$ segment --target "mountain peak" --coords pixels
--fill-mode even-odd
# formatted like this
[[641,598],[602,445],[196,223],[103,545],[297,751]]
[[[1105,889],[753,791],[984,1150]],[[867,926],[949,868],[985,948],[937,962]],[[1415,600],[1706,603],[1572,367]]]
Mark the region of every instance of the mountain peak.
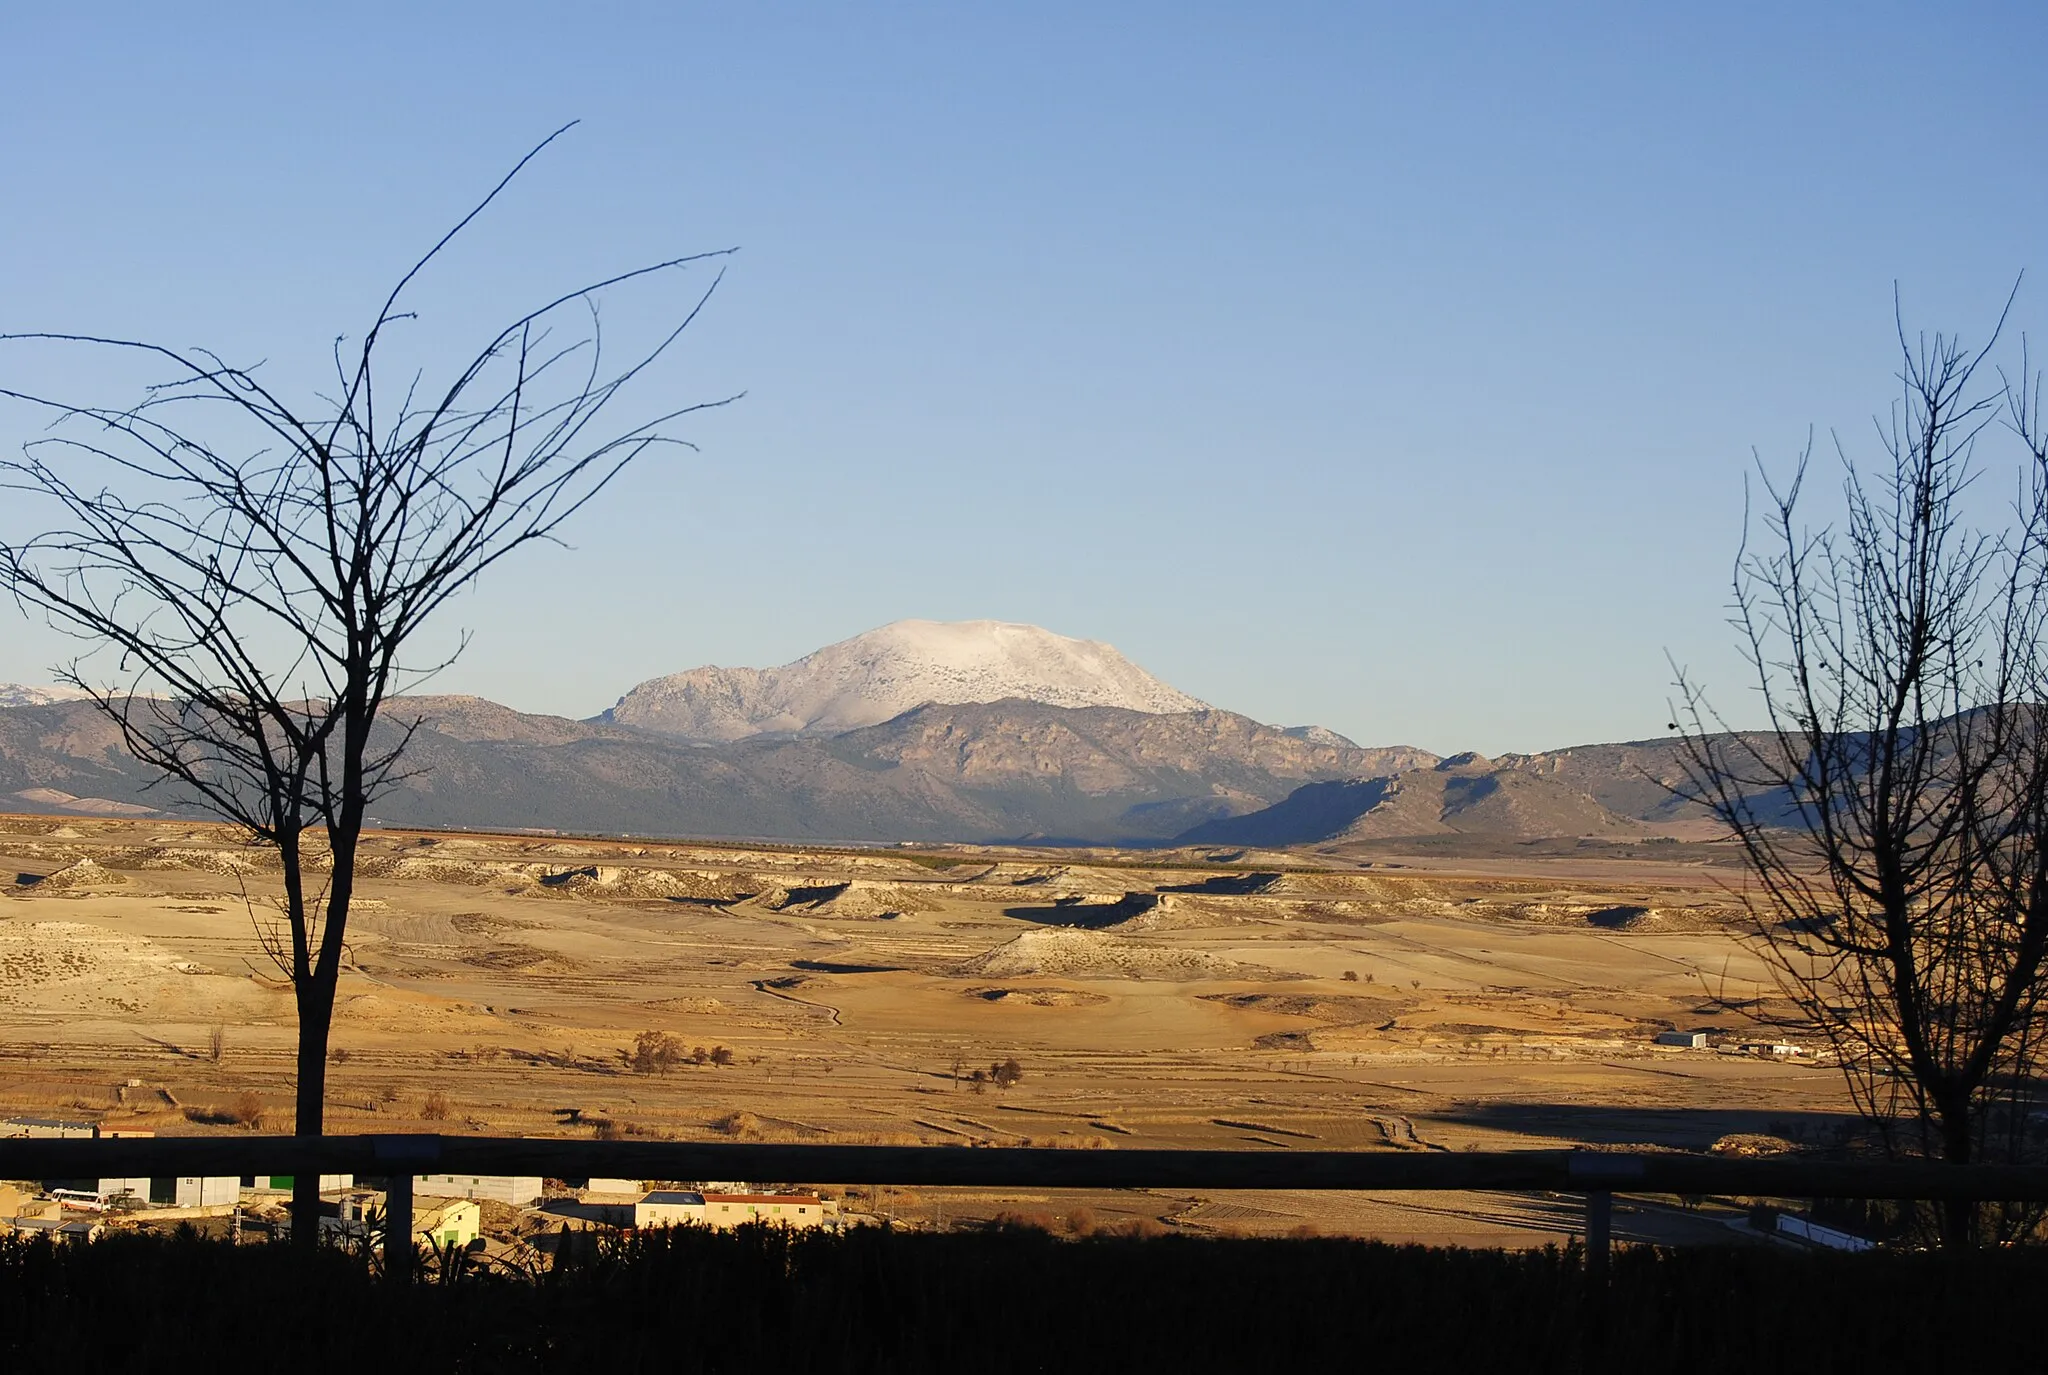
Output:
[[1109,706],[1155,714],[1201,710],[1206,704],[1152,677],[1108,644],[1064,636],[1037,626],[989,620],[960,621],[900,620],[823,648],[789,664],[769,669],[704,667],[643,682],[619,700],[603,720],[694,740],[727,741],[758,734],[834,734],[885,721],[923,703],[968,704],[1015,698],[1061,707]]

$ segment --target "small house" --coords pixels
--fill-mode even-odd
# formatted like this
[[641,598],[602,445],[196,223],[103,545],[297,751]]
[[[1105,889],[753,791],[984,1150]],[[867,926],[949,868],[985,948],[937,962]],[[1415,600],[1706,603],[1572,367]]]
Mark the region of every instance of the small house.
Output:
[[1666,1030],[1656,1036],[1655,1043],[1662,1046],[1692,1049],[1699,1049],[1708,1047],[1709,1032],[1697,1030],[1690,1031]]
[[319,1223],[323,1234],[332,1233],[350,1237],[368,1237],[373,1214],[380,1214],[386,1199],[382,1193],[364,1188],[350,1188],[341,1191],[332,1199],[323,1198]]
[[481,1237],[481,1209],[475,1201],[467,1199],[451,1199],[415,1214],[415,1233],[428,1244],[440,1249],[465,1249]]
[[85,1219],[65,1218],[60,1215],[39,1217],[15,1217],[10,1225],[19,1233],[29,1235],[40,1233],[47,1235],[54,1241],[82,1242],[87,1243],[98,1241],[104,1233],[104,1225],[99,1222]]

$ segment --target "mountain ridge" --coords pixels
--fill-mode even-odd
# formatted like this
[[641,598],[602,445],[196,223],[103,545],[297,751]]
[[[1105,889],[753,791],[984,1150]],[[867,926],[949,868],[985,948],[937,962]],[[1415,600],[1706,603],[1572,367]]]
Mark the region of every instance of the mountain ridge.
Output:
[[[1044,838],[1090,843],[1159,843],[1202,821],[1264,809],[1311,780],[1427,766],[1437,756],[1404,747],[1372,750],[1313,742],[1219,709],[1161,715],[1109,707],[1061,708],[1013,699],[990,704],[923,705],[883,723],[829,736],[751,738],[717,745],[688,741],[610,723],[527,715],[477,697],[394,698],[381,728],[388,738],[418,719],[407,758],[414,776],[372,808],[380,824],[553,830],[724,838],[875,842]],[[119,733],[87,702],[0,709],[0,807],[46,812],[103,813],[109,805],[198,814],[121,749]]]
[[728,742],[759,735],[833,734],[881,723],[927,702],[952,705],[1020,698],[1060,707],[1106,706],[1159,714],[1196,710],[1209,705],[1156,679],[1105,643],[1063,636],[1036,626],[988,620],[953,622],[900,620],[821,648],[788,664],[766,669],[705,666],[648,680],[633,687],[595,720],[699,741]]

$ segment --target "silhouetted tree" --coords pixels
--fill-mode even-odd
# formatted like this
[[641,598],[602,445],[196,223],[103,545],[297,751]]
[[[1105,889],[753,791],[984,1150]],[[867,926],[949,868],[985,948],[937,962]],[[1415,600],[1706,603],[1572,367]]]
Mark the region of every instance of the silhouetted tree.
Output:
[[[146,341],[53,333],[0,334],[6,344],[83,350],[143,360],[168,374],[132,404],[105,406],[0,386],[50,418],[51,429],[0,470],[14,508],[8,524],[46,532],[0,544],[0,586],[112,660],[104,676],[84,657],[61,671],[118,727],[126,748],[196,803],[275,851],[282,872],[277,923],[258,927],[297,996],[296,1132],[321,1133],[327,1047],[363,828],[372,802],[407,777],[403,761],[417,718],[379,730],[388,702],[441,664],[415,664],[405,654],[424,624],[513,549],[548,539],[628,464],[667,439],[663,427],[702,406],[682,405],[603,432],[598,427],[620,394],[671,347],[717,286],[716,276],[651,344],[616,364],[600,349],[597,296],[721,255],[698,255],[654,263],[586,284],[519,316],[438,382],[419,372],[379,370],[415,280],[561,130],[534,149],[397,282],[357,347],[335,343],[332,393],[289,401],[249,367]],[[317,1178],[302,1174],[294,1200],[294,1237],[316,1240]]]
[[[1955,1162],[2020,1158],[2035,1092],[2048,921],[2048,463],[2037,377],[2022,354],[2017,378],[1986,379],[2003,320],[1982,349],[1943,335],[1911,341],[1900,327],[1902,397],[1879,427],[1883,464],[1867,475],[1841,445],[1845,511],[1838,525],[1809,530],[1804,495],[1812,444],[1782,486],[1763,476],[1762,519],[1737,559],[1732,616],[1768,716],[1768,730],[1735,733],[1707,706],[1699,683],[1679,673],[1680,717],[1694,792],[1737,837],[1759,889],[1750,904],[1761,948],[1798,1013],[1833,1044],[1858,1107],[1890,1147]],[[2017,439],[2020,470],[2008,521],[1985,529],[1973,484],[1989,444]],[[1959,1204],[1943,1210],[1940,1231],[1950,1245],[1973,1240],[1977,1211]]]

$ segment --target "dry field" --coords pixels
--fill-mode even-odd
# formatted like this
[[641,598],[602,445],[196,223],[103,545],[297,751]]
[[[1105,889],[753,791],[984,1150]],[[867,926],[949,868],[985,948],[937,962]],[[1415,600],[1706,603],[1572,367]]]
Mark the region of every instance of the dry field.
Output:
[[[1459,1150],[1618,1142],[1702,1148],[1729,1134],[1825,1132],[1845,1111],[1838,1074],[1828,1065],[1650,1044],[1667,1025],[1753,1034],[1736,1006],[1769,991],[1764,969],[1734,936],[1726,871],[1656,863],[1380,861],[1365,869],[1308,869],[1299,855],[1241,855],[1225,868],[1187,856],[979,850],[856,853],[383,832],[369,841],[336,1016],[329,1129],[547,1135],[611,1131],[686,1138],[1292,1149]],[[125,1117],[164,1133],[215,1131],[236,1096],[254,1092],[288,1128],[293,1004],[258,935],[276,879],[261,854],[201,824],[0,817],[0,1111]],[[1302,1227],[1406,1239],[1516,1245],[1555,1240],[1575,1225],[1570,1201],[1481,1196],[1108,1194],[1084,1199],[885,1190],[878,1204],[910,1220],[1012,1211],[1168,1218],[1185,1227],[1262,1232]],[[731,1060],[634,1073],[629,1054],[647,1031]],[[1718,1220],[1647,1208],[1620,1220],[1623,1232],[1676,1239],[1720,1231]],[[1014,1056],[1023,1080],[977,1091],[967,1074]]]

